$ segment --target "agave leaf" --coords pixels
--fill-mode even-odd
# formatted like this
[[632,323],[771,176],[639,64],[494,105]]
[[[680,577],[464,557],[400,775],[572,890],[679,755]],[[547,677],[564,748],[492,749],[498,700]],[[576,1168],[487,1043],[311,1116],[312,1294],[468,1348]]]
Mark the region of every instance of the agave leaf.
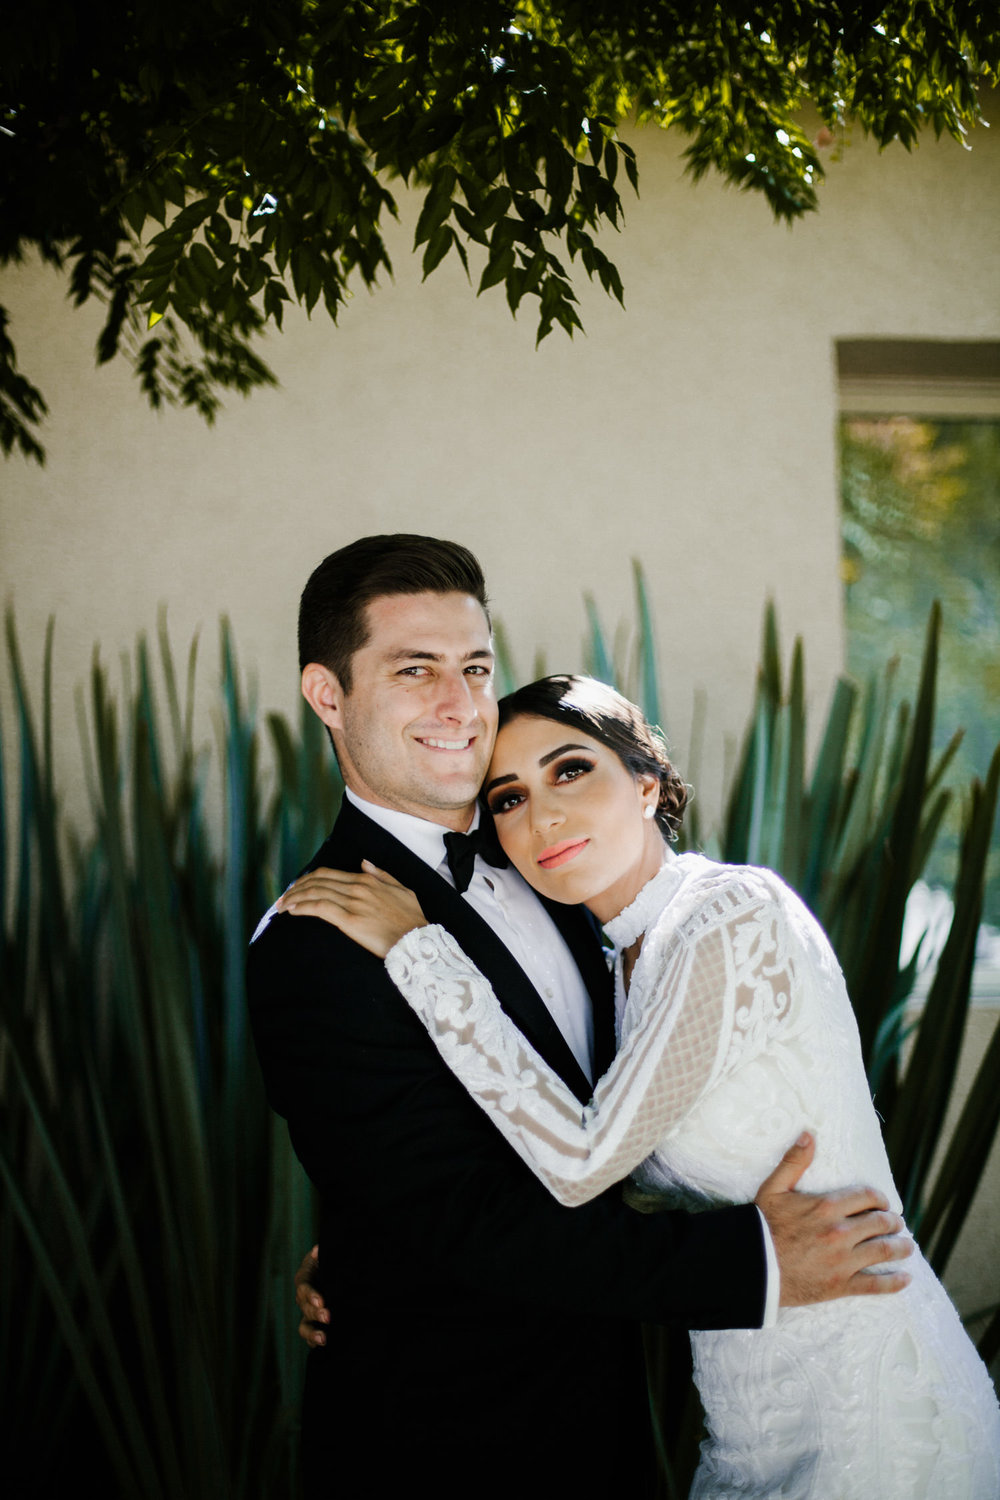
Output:
[[[81,1389],[85,1393],[108,1456],[116,1473],[124,1495],[139,1494],[133,1474],[132,1464],[123,1439],[120,1414],[112,1412],[103,1394],[103,1386],[77,1314],[63,1288],[60,1273],[48,1251],[48,1236],[41,1232],[29,1205],[21,1192],[17,1172],[0,1142],[0,1173],[9,1196],[9,1200],[30,1246],[36,1271],[48,1293],[56,1324],[70,1354]],[[157,1486],[148,1491],[152,1500],[163,1494]],[[149,1473],[156,1475],[151,1464]]]
[[986,1329],[980,1337],[977,1347],[981,1357],[988,1368],[992,1368],[1000,1352],[1000,1303],[992,1311],[992,1316]]
[[590,593],[584,595],[584,603],[588,621],[589,631],[584,656],[587,671],[598,680],[613,685],[617,678],[595,601]]
[[963,835],[955,892],[953,919],[924,1010],[895,1111],[887,1133],[887,1149],[906,1205],[916,1210],[950,1097],[964,1030],[975,957],[975,943],[981,916],[983,881],[996,810],[1000,768],[1000,747],[997,747],[984,786],[974,783],[967,822]]
[[91,1255],[87,1227],[62,1166],[61,1154],[45,1109],[30,1080],[30,1070],[18,1048],[9,1049],[22,1096],[28,1108],[58,1209],[61,1227],[68,1240],[86,1300],[86,1324],[93,1332],[115,1403],[115,1416],[113,1421],[79,1315],[70,1309],[34,1214],[19,1189],[12,1166],[0,1151],[0,1166],[15,1210],[37,1258],[39,1272],[48,1290],[53,1307],[109,1453],[123,1478],[129,1474],[132,1464],[149,1477],[151,1500],[162,1495],[141,1419],[105,1307],[100,1275]]
[[654,725],[661,725],[663,718],[661,704],[655,635],[650,604],[641,563],[636,558],[633,562],[633,571],[639,629],[638,634],[638,645],[639,665],[638,669],[639,689],[638,701],[648,721]]
[[953,733],[928,775],[926,788],[928,796],[937,790],[963,741],[965,736],[965,729],[959,728]]
[[157,1334],[150,1305],[145,1265],[134,1235],[123,1182],[101,1094],[92,1061],[85,1060],[93,1122],[101,1154],[103,1173],[116,1227],[116,1248],[121,1257],[137,1336],[138,1354],[143,1374],[143,1392],[148,1404],[157,1439],[158,1463],[162,1470],[166,1495],[181,1494],[183,1480],[177,1466]]
[[800,637],[794,642],[788,701],[785,711],[787,726],[787,754],[784,781],[784,828],[778,863],[786,878],[797,888],[802,888],[809,826],[805,815],[805,789],[806,720],[804,648]]
[[502,622],[497,618],[493,623],[493,633],[496,663],[497,688],[500,695],[505,695],[513,691],[518,684],[518,677],[514,665],[509,638]]
[[805,844],[805,862],[800,892],[811,908],[823,919],[824,913],[823,886],[828,885],[833,862],[831,845],[842,822],[846,756],[858,692],[852,683],[841,677],[836,684],[809,789],[808,797],[803,803],[802,838]]
[[975,1197],[1000,1121],[1000,1094],[996,1082],[1000,1069],[1000,1026],[998,1022],[984,1054],[943,1158],[921,1222],[920,1237],[933,1267],[939,1275],[943,1274]]
[[769,599],[765,605],[763,632],[761,671],[765,697],[773,712],[776,712],[783,695],[779,637],[776,608],[773,599]]

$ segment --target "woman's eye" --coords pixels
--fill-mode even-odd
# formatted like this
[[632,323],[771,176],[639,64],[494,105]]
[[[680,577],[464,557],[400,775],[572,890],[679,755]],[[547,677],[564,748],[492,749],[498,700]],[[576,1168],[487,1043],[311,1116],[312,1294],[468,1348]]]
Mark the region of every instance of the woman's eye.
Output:
[[586,761],[580,760],[564,761],[557,766],[555,781],[570,781],[588,773],[593,769],[593,763]]
[[490,813],[494,816],[510,811],[523,801],[523,793],[511,791],[496,795],[488,804]]

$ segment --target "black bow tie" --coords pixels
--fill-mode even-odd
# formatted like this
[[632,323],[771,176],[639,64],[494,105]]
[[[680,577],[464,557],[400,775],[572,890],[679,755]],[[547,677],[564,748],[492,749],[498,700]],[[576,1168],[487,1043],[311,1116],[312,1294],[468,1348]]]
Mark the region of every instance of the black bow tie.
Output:
[[464,893],[470,884],[477,854],[493,867],[506,868],[509,862],[501,848],[492,821],[484,821],[472,833],[448,832],[444,834],[447,862],[458,892]]

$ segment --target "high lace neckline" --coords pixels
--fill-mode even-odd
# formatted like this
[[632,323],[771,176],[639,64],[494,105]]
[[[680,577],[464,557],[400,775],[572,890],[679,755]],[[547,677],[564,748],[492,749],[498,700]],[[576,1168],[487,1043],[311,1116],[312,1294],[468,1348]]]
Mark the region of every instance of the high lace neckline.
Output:
[[665,848],[663,864],[657,872],[639,891],[633,901],[616,916],[603,924],[604,931],[618,949],[628,948],[651,925],[683,878],[678,856],[670,848]]

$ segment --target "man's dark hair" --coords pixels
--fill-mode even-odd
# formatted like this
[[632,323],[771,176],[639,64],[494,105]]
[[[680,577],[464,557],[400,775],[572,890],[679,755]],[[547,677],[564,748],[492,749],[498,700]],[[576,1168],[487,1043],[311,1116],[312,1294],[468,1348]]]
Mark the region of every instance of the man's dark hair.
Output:
[[315,661],[334,672],[346,694],[352,690],[352,657],[368,640],[366,608],[375,598],[402,594],[459,592],[474,597],[489,618],[485,579],[479,562],[469,550],[454,542],[412,534],[389,534],[362,538],[327,556],[311,575],[301,597],[298,628],[300,669]]

